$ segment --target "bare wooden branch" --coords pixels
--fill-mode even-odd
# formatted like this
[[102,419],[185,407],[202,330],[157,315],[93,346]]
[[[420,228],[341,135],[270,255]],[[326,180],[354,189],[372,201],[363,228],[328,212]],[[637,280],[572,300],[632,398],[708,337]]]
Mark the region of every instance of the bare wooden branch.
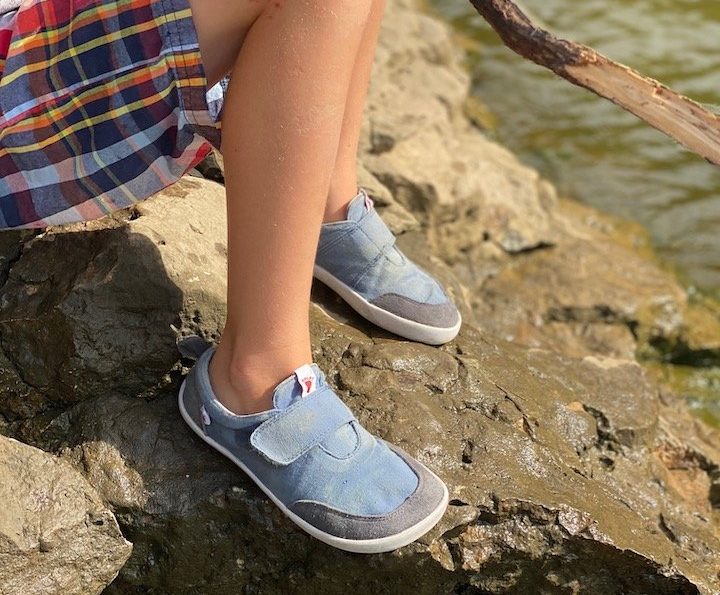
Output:
[[471,4],[490,24],[500,36],[508,47],[520,55],[554,72],[567,80],[615,103],[677,141],[688,149],[716,165],[720,165],[720,117],[702,106],[653,79],[646,77],[626,66],[613,61],[589,47],[559,38],[547,31],[538,27],[510,0],[470,0]]

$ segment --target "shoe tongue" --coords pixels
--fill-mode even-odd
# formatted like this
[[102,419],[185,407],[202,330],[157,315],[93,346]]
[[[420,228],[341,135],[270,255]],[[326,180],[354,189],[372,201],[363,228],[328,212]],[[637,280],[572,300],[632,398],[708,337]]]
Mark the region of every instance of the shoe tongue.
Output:
[[352,199],[348,206],[347,215],[347,220],[358,221],[363,217],[365,213],[371,209],[373,205],[373,201],[364,190],[361,190],[356,197]]
[[294,371],[292,375],[287,378],[277,386],[273,394],[273,401],[275,409],[285,409],[300,399],[306,397],[325,385],[325,375],[316,363],[302,365]]

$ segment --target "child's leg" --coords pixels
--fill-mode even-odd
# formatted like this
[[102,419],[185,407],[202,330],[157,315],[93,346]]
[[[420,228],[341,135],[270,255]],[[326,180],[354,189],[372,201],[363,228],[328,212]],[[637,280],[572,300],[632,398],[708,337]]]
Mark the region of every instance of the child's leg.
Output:
[[357,194],[357,157],[360,132],[363,120],[363,112],[369,84],[380,27],[387,0],[373,0],[371,13],[363,36],[353,72],[345,113],[337,157],[331,181],[330,190],[325,210],[324,221],[336,221],[345,219],[347,203]]
[[[341,220],[345,218],[347,203],[357,194],[357,158],[359,138],[364,109],[377,41],[387,0],[372,0],[372,9],[360,43],[360,48],[353,68],[348,97],[345,109],[338,153],[331,181],[324,221]],[[206,20],[198,23],[198,32],[202,46],[210,48],[202,55],[211,86],[230,71],[249,27],[262,10],[266,1],[261,2],[238,2],[231,7],[237,13],[224,18],[211,18],[212,12],[201,12],[195,17],[195,21]],[[235,43],[223,44],[212,43],[218,39],[231,39]],[[223,9],[222,14],[227,14]]]
[[[271,389],[298,367],[312,360],[309,332],[309,300],[315,254],[336,158],[351,78],[365,27],[371,14],[372,0],[271,0],[250,27],[235,62],[224,107],[223,124],[223,151],[226,177],[228,221],[228,312],[226,326],[210,367],[213,388],[220,399],[235,412],[246,413],[270,408]],[[229,19],[223,5],[233,6],[237,0],[192,0],[205,62],[211,62],[205,26],[219,17]],[[236,43],[231,39],[214,38],[212,44],[222,47]]]

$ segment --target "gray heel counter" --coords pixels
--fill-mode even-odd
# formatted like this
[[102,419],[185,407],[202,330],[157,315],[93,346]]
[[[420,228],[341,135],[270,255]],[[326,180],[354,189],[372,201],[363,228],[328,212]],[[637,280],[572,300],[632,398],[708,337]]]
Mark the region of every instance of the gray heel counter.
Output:
[[185,379],[185,385],[182,398],[185,410],[197,427],[204,430],[204,426],[202,418],[201,409],[202,403],[197,388],[195,380],[196,374],[194,366],[187,375]]

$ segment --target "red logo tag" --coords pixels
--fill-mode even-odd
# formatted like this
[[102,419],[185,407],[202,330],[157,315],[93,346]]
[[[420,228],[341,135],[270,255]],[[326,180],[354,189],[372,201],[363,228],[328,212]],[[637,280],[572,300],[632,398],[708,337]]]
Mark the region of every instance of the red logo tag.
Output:
[[302,396],[304,397],[310,394],[316,390],[317,379],[314,371],[312,367],[306,364],[295,370],[296,377],[302,388]]

